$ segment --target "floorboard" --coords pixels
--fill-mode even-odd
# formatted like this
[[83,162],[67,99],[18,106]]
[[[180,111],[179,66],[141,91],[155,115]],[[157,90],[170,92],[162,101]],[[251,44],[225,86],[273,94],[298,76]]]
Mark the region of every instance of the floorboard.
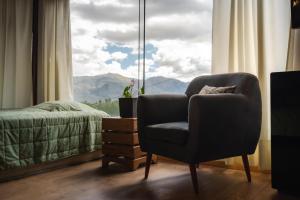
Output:
[[113,165],[109,168],[105,170],[100,168],[100,160],[87,163],[58,170],[0,184],[0,200],[7,200],[83,200],[118,200],[122,199],[141,200],[178,200],[188,199],[215,200],[238,200],[242,199],[251,200],[293,200],[298,198],[279,193],[271,188],[270,175],[258,173],[252,173],[252,183],[248,183],[245,175],[243,171],[220,168],[215,167],[201,166],[197,171],[199,183],[199,193],[197,197],[194,193],[188,167],[189,166],[177,163],[161,161],[157,164],[151,166],[150,172],[148,180],[143,180],[144,176],[144,167],[132,172],[127,172],[118,165]]

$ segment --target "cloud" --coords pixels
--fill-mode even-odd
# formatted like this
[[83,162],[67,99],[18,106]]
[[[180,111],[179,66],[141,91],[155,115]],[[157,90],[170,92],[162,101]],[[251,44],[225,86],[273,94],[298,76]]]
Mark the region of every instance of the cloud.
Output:
[[205,13],[198,13],[200,14],[172,15],[165,17],[154,17],[150,18],[148,23],[146,27],[147,28],[146,35],[147,40],[168,40],[172,39],[176,40],[197,40],[197,42],[210,40],[211,36],[211,16]]
[[109,41],[113,41],[117,43],[128,43],[136,41],[137,43],[138,33],[136,30],[126,30],[128,31],[122,30],[123,31],[117,30],[113,30],[105,29],[107,30],[99,31],[98,30],[97,38],[101,38],[106,40]]
[[120,52],[115,52],[111,54],[112,59],[117,60],[115,61],[120,61],[126,58],[127,58],[128,54]]
[[[194,39],[207,40],[211,35],[211,23],[212,19],[211,15],[212,5],[212,1],[202,0],[150,0],[152,1],[147,1],[146,36],[148,40],[180,39],[189,40],[196,40]],[[75,16],[80,19],[89,23],[93,28],[97,30],[97,37],[111,41],[122,43],[129,43],[137,40],[138,30],[138,1],[129,0],[93,1],[87,1],[71,0],[72,16]],[[83,33],[82,27],[81,30],[77,30],[77,34]]]
[[[210,40],[211,38],[211,16],[206,13],[200,13],[196,15],[192,14],[188,14],[183,16],[179,15],[173,15],[166,17],[153,17],[149,19],[146,28],[146,41],[157,40],[168,40],[172,39],[177,40],[189,40],[198,42]],[[114,41],[120,43],[126,43],[136,41],[138,36],[138,31],[136,27],[132,26],[131,29],[127,29],[123,28],[122,30],[116,29],[113,30],[109,29],[103,29],[97,33],[97,37],[105,39],[108,41]]]
[[146,12],[146,16],[157,16],[155,15],[164,16],[169,15],[176,14],[197,13],[207,12],[210,13],[211,11],[212,5],[212,1],[210,0],[150,0],[152,1],[147,1],[147,2],[146,6],[148,11]]
[[175,78],[186,81],[190,80],[196,76],[203,74],[210,74],[211,52],[211,42],[201,43],[192,43],[184,41],[178,41],[170,40],[168,41],[160,41],[154,42],[154,46],[158,47],[158,51],[153,56],[154,62],[159,66],[153,71],[155,72],[161,70],[160,68],[163,68],[163,71],[170,74],[165,74],[170,77]]
[[[164,76],[187,81],[198,75],[210,73],[211,55],[212,1],[202,0],[152,0],[147,2],[146,40],[147,44],[151,44],[155,50],[147,53],[146,70],[147,77],[158,76]],[[71,8],[73,55],[74,75],[94,75],[108,73],[117,73],[131,77],[137,77],[137,62],[136,57],[138,42],[138,1],[128,0],[71,0]],[[131,52],[122,51],[121,47],[131,48]],[[109,50],[112,45],[117,46],[113,52]]]
[[81,36],[87,34],[87,31],[86,30],[82,28],[77,28],[79,29],[75,29],[74,33],[73,31],[73,36]]
[[138,8],[136,4],[128,3],[122,3],[117,1],[113,1],[100,4],[95,4],[96,1],[84,2],[78,2],[80,1],[72,2],[71,0],[71,6],[72,12],[73,12],[82,18],[93,22],[96,23],[110,22],[117,23],[129,23],[136,22],[138,19]]
[[[92,21],[95,23],[109,22],[120,23],[136,23],[138,19],[138,1],[128,0],[115,0],[99,2],[97,1],[91,1],[71,0],[71,8],[74,13],[87,20]],[[152,1],[147,1],[146,6],[147,7],[146,14],[147,17],[167,16],[174,14],[201,13],[205,12],[210,13],[212,5],[212,1],[204,0],[150,0]]]

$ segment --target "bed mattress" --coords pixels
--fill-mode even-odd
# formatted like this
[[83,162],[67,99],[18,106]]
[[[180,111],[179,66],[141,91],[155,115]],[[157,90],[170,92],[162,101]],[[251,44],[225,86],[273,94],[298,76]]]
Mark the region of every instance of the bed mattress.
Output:
[[82,105],[80,110],[60,111],[51,111],[35,107],[17,110],[10,110],[0,111],[0,170],[12,169],[13,168],[24,167],[35,164],[64,158],[101,149],[101,133],[102,117],[107,117],[108,115],[104,112],[93,109]]

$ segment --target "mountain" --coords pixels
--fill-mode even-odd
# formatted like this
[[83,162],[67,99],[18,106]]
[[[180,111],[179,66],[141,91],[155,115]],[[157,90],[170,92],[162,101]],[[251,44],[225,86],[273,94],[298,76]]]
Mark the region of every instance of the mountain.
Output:
[[[119,98],[122,94],[124,87],[128,85],[132,79],[118,74],[109,73],[105,74],[96,76],[78,76],[73,78],[74,86],[74,96],[75,100],[81,102],[85,101],[90,102],[94,102],[110,98],[114,100]],[[160,76],[158,77],[152,77],[146,80],[146,94],[157,94],[168,93],[183,94],[185,91],[188,83],[175,79]],[[135,88],[134,87],[135,95],[137,92],[137,84],[135,84]],[[136,78],[134,82],[137,83],[137,79]]]

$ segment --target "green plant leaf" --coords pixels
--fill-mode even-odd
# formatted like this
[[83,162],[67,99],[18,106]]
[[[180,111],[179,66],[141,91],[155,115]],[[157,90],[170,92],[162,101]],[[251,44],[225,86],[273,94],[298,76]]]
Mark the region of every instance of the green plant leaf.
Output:
[[123,97],[128,98],[132,98],[132,92],[131,88],[133,88],[129,85],[130,86],[126,86],[123,91]]
[[141,96],[142,95],[145,93],[144,88],[144,87],[145,86],[141,87],[139,92]]

